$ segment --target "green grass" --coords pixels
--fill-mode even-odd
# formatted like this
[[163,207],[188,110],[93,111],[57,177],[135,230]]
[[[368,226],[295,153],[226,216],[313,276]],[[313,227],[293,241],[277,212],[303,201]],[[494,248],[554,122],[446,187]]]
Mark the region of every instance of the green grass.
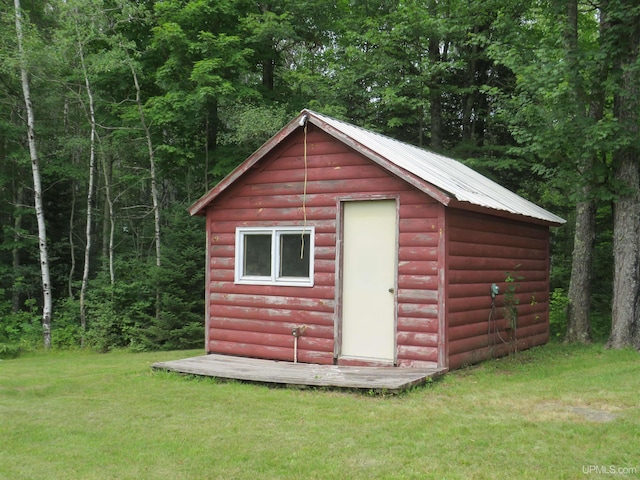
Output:
[[55,352],[26,354],[16,359],[0,361],[0,479],[317,479],[425,478],[446,479],[535,479],[640,478],[640,356],[634,351],[606,351],[600,346],[574,347],[551,345],[448,374],[434,383],[393,397],[326,390],[297,390],[190,377],[150,370],[151,363],[197,355],[202,352],[116,353]]

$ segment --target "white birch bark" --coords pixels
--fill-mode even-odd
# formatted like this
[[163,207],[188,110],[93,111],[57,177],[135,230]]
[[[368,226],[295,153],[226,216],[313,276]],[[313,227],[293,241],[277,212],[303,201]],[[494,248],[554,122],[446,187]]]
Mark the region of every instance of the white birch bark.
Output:
[[89,105],[90,125],[91,129],[90,134],[89,181],[87,195],[87,207],[85,237],[85,248],[83,272],[80,295],[80,315],[82,335],[81,338],[81,346],[84,347],[86,327],[86,311],[85,300],[90,271],[90,255],[92,243],[92,209],[94,189],[96,140],[97,134],[96,129],[95,108],[93,95],[84,57],[84,52],[78,25],[76,20],[76,35],[78,39],[78,52],[85,82]]
[[35,118],[31,99],[29,79],[26,58],[23,43],[23,33],[22,14],[20,0],[14,0],[16,34],[20,65],[21,81],[27,116],[28,142],[32,168],[34,189],[34,200],[38,229],[38,238],[43,297],[42,323],[44,348],[49,349],[51,345],[52,296],[47,245],[46,229],[44,215],[40,169],[36,145],[35,126]]
[[[145,133],[150,164],[151,188],[154,217],[154,233],[156,257],[156,266],[160,268],[161,264],[160,210],[158,194],[156,169],[154,152],[150,129],[149,130],[145,117],[141,97],[141,90],[136,72],[133,63],[129,62],[136,90],[136,101],[138,108],[141,124]],[[160,291],[158,287],[156,294],[156,318],[159,318],[160,312]]]

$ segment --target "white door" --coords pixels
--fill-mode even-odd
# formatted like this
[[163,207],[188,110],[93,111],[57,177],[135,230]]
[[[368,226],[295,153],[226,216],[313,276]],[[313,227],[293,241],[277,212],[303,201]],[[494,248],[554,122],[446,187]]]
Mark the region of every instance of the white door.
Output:
[[396,216],[396,201],[381,200],[377,201],[344,202],[343,225],[342,296],[342,315],[341,356],[394,362],[395,356],[395,296],[397,235]]

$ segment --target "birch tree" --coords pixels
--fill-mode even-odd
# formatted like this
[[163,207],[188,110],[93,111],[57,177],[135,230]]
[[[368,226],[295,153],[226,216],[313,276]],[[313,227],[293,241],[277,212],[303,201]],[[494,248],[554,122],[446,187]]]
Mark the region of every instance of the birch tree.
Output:
[[[142,101],[140,83],[139,85],[138,76],[133,60],[129,57],[129,64],[135,87],[136,97],[136,104],[140,118],[140,122],[144,132],[146,142],[150,168],[151,192],[154,217],[154,237],[156,260],[156,267],[161,267],[161,239],[160,206],[157,184],[157,173],[154,147],[150,129],[147,122]],[[160,317],[161,301],[161,292],[159,286],[156,291],[156,319]]]
[[23,27],[24,21],[20,0],[14,0],[16,37],[19,59],[20,76],[27,118],[27,137],[32,169],[34,192],[34,203],[38,228],[38,239],[42,284],[43,301],[42,314],[43,341],[45,350],[51,347],[51,323],[53,307],[45,220],[42,193],[42,185],[36,139],[34,111],[31,98],[28,64],[24,43],[24,31]]
[[95,167],[97,134],[95,108],[94,98],[90,80],[85,60],[85,51],[77,17],[74,24],[77,41],[77,51],[83,76],[88,99],[90,131],[89,164],[89,175],[87,193],[87,205],[86,218],[85,241],[84,263],[80,295],[80,311],[82,335],[81,343],[84,348],[84,334],[86,330],[86,314],[85,303],[90,271],[90,257],[92,242],[92,211],[95,177]]

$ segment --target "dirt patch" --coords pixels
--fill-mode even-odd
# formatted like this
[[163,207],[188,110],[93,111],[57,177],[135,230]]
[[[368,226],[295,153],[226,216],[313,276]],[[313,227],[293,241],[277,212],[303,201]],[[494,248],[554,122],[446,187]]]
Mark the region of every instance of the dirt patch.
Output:
[[589,422],[604,423],[610,422],[618,418],[619,414],[615,412],[621,410],[617,407],[603,406],[599,408],[580,406],[565,405],[560,403],[551,402],[536,405],[535,409],[539,415],[548,419],[565,419],[578,418]]
[[596,422],[606,423],[614,420],[619,416],[611,412],[589,408],[583,407],[568,407],[573,414],[579,415],[589,421]]

